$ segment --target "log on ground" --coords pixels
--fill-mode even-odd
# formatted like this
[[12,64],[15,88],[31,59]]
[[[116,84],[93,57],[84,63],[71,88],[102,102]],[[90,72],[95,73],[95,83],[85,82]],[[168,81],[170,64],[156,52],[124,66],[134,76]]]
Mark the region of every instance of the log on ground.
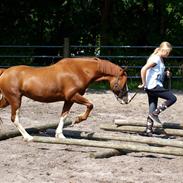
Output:
[[72,130],[63,129],[65,130],[63,132],[66,137],[77,138],[81,138],[93,140],[111,140],[129,142],[134,142],[139,143],[152,145],[167,146],[183,148],[183,141],[181,141],[173,139],[164,139],[153,137],[145,137],[136,135],[124,134],[117,135],[113,134],[106,133],[92,132],[82,131],[74,130],[70,131]]
[[87,146],[94,147],[105,148],[121,150],[131,152],[143,152],[154,153],[170,155],[183,156],[183,150],[182,148],[168,147],[156,147],[152,146],[142,145],[138,143],[130,143],[130,142],[123,144],[125,143],[116,143],[108,141],[109,142],[101,141],[88,140],[80,139],[59,139],[51,137],[44,137],[34,136],[33,138],[33,142],[45,143],[56,144],[74,145],[81,146]]
[[[50,128],[56,128],[58,125],[58,123],[52,123],[48,124],[44,124],[39,126],[37,126],[30,128],[26,128],[26,130],[29,134],[33,133],[37,133],[42,130],[44,130]],[[16,137],[21,135],[19,131],[19,130],[16,129],[12,131],[0,132],[0,140],[7,140],[5,139]],[[68,126],[71,125],[72,122],[70,121],[66,121],[64,124],[64,126]]]
[[[143,132],[145,131],[145,127],[135,126],[118,126],[118,127],[115,125],[101,125],[100,128],[104,130],[114,131],[127,132]],[[155,128],[154,132],[157,134],[164,134],[168,135],[179,136],[183,137],[183,130],[181,129],[173,129],[165,128],[167,129],[161,128]]]
[[90,153],[90,157],[93,158],[97,159],[102,158],[108,158],[113,156],[126,155],[127,152],[121,150],[113,149],[102,149],[99,151]]
[[[119,126],[140,126],[145,127],[146,125],[146,123],[139,121],[130,121],[119,119],[115,119],[114,121],[114,125],[115,124]],[[179,123],[171,123],[165,122],[162,127],[165,128],[181,129],[183,129],[183,125]],[[155,122],[154,127],[161,127],[161,126],[160,124],[156,124]]]

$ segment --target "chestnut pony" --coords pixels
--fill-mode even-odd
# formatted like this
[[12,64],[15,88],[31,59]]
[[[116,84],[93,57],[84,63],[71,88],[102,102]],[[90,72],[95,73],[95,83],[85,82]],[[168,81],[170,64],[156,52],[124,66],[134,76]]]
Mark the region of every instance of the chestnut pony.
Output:
[[10,67],[11,68],[0,70],[0,108],[3,108],[9,105],[11,106],[11,120],[19,130],[23,137],[26,141],[30,141],[34,138],[29,135],[19,121],[19,111],[21,106],[21,102],[22,96],[30,98],[36,101],[49,103],[50,102],[64,101],[63,111],[61,112],[60,121],[56,130],[56,138],[65,138],[62,132],[63,130],[63,125],[68,115],[70,109],[74,103],[80,104],[86,106],[86,111],[82,114],[77,117],[74,123],[78,123],[82,121],[87,119],[94,105],[87,99],[83,96],[89,84],[95,81],[100,81],[105,80],[109,82],[111,89],[115,95],[123,101],[123,103],[128,103],[127,79],[127,75],[125,71],[120,67],[106,60],[102,60],[98,58],[65,58],[54,64],[50,66],[42,67],[32,67],[23,65]]

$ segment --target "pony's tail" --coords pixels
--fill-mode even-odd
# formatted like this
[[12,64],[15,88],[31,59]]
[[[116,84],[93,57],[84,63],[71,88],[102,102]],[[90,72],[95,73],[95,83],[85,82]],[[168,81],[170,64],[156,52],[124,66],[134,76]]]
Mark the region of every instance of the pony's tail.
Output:
[[7,107],[9,104],[9,103],[5,97],[3,95],[0,89],[0,109],[3,108]]
[[[5,97],[3,95],[0,89],[0,109],[7,107],[9,104],[9,103]],[[3,122],[1,116],[0,119],[0,129],[2,126]]]
[[[5,99],[0,89],[0,108],[3,108],[9,105],[8,101]],[[0,77],[6,69],[2,68],[0,68]],[[1,116],[0,118],[0,128],[2,128],[2,126],[3,122]]]

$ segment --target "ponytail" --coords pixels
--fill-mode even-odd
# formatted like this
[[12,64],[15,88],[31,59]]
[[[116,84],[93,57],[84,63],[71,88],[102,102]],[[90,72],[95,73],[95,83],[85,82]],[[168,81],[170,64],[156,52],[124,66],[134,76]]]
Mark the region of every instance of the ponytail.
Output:
[[153,55],[157,54],[160,49],[160,47],[157,47],[151,55]]
[[172,47],[170,43],[165,41],[161,43],[159,47],[155,48],[153,53],[149,56],[148,61],[150,57],[157,54],[160,50],[167,49],[171,51],[172,49]]

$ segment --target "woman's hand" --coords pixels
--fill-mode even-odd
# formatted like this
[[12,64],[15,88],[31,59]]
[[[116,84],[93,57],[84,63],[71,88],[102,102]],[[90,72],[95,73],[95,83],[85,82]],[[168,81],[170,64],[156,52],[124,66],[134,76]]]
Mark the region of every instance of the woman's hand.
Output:
[[139,89],[144,89],[145,87],[145,85],[143,84],[141,84],[139,85],[138,86]]
[[166,74],[167,78],[171,78],[172,77],[172,73],[168,70],[167,69]]

